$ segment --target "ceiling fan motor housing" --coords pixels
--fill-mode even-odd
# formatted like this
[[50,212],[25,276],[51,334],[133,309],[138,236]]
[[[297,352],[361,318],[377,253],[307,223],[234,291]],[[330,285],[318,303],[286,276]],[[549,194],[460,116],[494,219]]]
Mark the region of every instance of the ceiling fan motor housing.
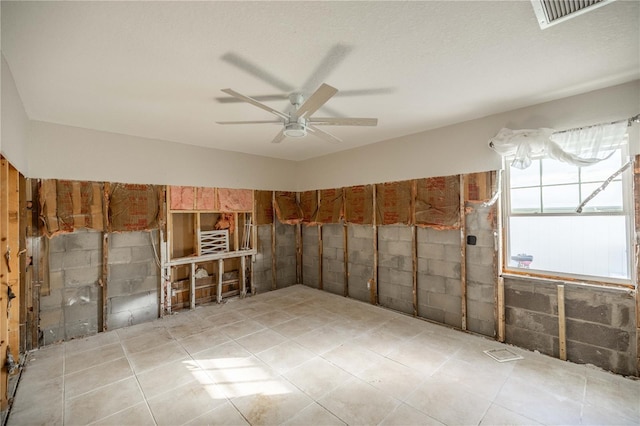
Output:
[[302,117],[298,117],[296,121],[289,122],[285,124],[284,134],[288,137],[292,137],[296,138],[303,137],[307,135],[307,131],[306,120]]

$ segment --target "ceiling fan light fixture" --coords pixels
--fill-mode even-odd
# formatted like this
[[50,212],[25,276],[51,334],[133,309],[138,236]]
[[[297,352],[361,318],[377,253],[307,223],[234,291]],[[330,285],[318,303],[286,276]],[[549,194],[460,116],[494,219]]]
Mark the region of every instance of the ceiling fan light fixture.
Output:
[[284,134],[288,137],[298,138],[303,137],[307,135],[307,130],[305,125],[300,123],[294,122],[296,123],[289,123],[285,125]]

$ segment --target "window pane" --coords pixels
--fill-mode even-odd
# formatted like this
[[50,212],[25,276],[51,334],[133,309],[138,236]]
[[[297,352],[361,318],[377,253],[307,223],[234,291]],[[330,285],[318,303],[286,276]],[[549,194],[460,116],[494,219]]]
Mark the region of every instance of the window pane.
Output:
[[[536,216],[538,217],[510,217],[509,222],[509,250],[507,254],[508,266],[519,269],[517,260],[513,260],[511,256],[528,255],[534,257],[528,268],[544,271],[613,278],[630,279],[627,260],[628,240],[626,233],[626,216],[576,216],[554,217]],[[519,267],[527,267],[526,262],[521,262]]]
[[608,159],[586,167],[581,167],[581,180],[584,182],[603,182],[608,178],[622,166],[622,157],[619,153],[615,153]]
[[558,186],[551,186],[542,188],[543,211],[546,213],[563,212],[573,212],[579,204],[579,185],[560,185]]
[[542,184],[544,185],[570,183],[577,183],[579,180],[579,168],[575,166],[552,159],[544,159],[542,162]]
[[512,167],[509,167],[510,180],[510,184],[512,188],[532,186],[540,185],[540,160],[533,160],[531,166],[523,170]]
[[[619,212],[623,210],[623,197],[622,182],[618,180],[619,181],[612,181],[604,190],[600,192],[591,200],[587,203],[583,210],[586,212]],[[602,184],[582,184],[582,199],[585,199]]]
[[512,189],[511,192],[511,211],[514,213],[537,213],[541,212],[540,199],[540,189],[536,187],[534,188]]

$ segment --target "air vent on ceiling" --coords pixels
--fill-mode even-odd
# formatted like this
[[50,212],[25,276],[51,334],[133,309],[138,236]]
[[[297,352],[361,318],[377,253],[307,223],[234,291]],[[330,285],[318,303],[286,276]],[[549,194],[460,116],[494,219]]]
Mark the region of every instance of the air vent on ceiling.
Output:
[[538,20],[541,30],[561,22],[610,3],[615,0],[531,0],[532,5]]

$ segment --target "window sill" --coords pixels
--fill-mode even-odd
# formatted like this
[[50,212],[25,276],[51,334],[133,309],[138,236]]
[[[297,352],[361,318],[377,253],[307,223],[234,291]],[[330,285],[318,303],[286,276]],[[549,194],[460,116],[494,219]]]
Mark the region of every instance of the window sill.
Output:
[[545,276],[529,273],[520,273],[512,271],[503,271],[500,277],[509,279],[522,280],[537,281],[559,285],[604,289],[623,291],[635,290],[637,288],[631,283],[619,283],[582,279],[571,279],[564,277]]

